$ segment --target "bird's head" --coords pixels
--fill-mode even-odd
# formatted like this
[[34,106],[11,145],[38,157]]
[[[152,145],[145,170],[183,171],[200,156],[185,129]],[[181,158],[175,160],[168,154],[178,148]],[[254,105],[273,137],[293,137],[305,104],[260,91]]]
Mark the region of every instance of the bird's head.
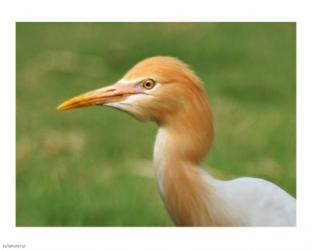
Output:
[[141,120],[153,120],[162,125],[167,122],[182,110],[188,110],[191,112],[198,108],[202,108],[202,104],[206,100],[204,92],[199,79],[189,67],[176,58],[163,56],[158,56],[145,59],[137,64],[125,74],[123,78],[116,83],[99,89],[88,92],[73,98],[61,104],[57,109],[63,110],[94,105],[100,105],[111,106],[120,110],[124,111]]

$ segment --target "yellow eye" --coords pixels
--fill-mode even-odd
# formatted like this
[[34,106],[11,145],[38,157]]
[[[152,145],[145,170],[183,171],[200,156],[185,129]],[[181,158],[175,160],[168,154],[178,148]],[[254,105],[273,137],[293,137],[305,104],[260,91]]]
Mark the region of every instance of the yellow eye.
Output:
[[144,80],[142,84],[142,87],[149,90],[150,89],[152,89],[155,85],[156,84],[154,80],[152,79],[146,79],[148,80]]

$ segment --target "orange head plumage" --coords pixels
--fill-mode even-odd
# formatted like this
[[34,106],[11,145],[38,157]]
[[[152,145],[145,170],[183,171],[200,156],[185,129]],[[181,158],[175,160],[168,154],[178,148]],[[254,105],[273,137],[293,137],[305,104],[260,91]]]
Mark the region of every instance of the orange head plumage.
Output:
[[201,146],[202,150],[196,149],[197,158],[201,158],[207,150],[211,142],[212,134],[212,120],[210,110],[205,92],[200,80],[192,70],[185,64],[176,58],[165,56],[156,56],[144,60],[138,63],[124,75],[124,77],[115,84],[91,91],[73,98],[61,104],[57,109],[64,110],[80,107],[95,105],[100,105],[111,106],[128,113],[141,120],[152,120],[163,126],[172,127],[176,132],[188,130],[189,137]]

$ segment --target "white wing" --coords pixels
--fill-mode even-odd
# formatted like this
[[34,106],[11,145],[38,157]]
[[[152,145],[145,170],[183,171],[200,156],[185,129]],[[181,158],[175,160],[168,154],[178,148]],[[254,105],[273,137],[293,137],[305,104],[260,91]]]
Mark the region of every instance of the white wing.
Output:
[[245,225],[242,226],[296,226],[296,200],[281,188],[274,184],[263,179],[244,177],[245,178],[240,178],[229,181],[217,181],[216,185],[218,185],[222,194],[218,195],[225,204],[224,205],[235,209],[243,220]]

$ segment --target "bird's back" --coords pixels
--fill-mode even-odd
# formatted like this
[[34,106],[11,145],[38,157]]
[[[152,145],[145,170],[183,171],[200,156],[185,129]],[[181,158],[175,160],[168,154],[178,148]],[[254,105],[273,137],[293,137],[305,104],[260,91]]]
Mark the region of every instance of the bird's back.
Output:
[[225,205],[226,206],[235,208],[237,212],[236,214],[242,218],[241,223],[243,224],[238,226],[296,226],[296,202],[294,198],[278,186],[272,183],[262,179],[245,177],[228,181],[217,181],[216,186],[217,184],[220,191],[220,196]]

